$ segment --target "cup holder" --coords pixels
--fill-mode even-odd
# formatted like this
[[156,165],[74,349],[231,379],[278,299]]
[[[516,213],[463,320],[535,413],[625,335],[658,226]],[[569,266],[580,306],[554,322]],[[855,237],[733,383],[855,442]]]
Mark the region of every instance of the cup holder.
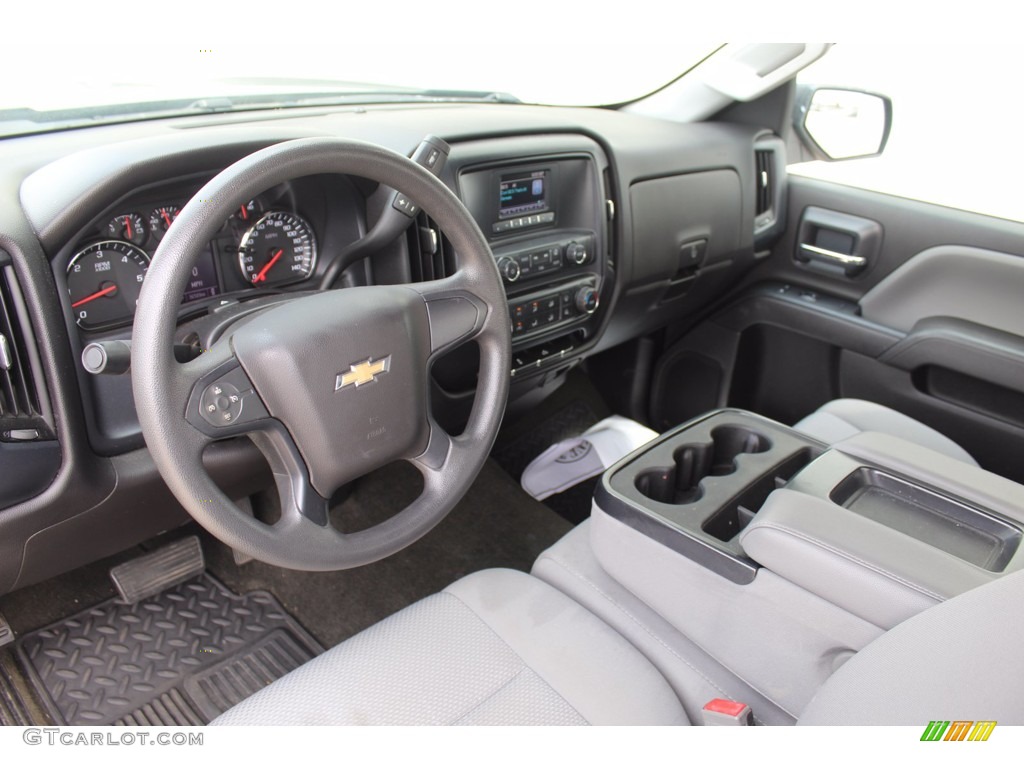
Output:
[[772,443],[762,434],[746,428],[732,425],[718,426],[711,431],[711,442],[706,443],[681,445],[673,454],[674,466],[653,468],[638,474],[635,483],[637,490],[646,497],[658,502],[670,504],[688,504],[698,501],[703,493],[700,481],[709,476],[722,476],[732,474],[736,469],[736,458],[743,453],[761,453],[770,449]]

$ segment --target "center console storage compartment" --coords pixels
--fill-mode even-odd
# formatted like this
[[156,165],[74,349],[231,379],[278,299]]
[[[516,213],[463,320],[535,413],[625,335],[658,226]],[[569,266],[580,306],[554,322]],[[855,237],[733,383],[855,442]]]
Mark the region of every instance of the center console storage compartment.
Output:
[[832,501],[842,507],[953,555],[967,562],[993,572],[1003,571],[1021,542],[1021,530],[1005,521],[981,510],[878,469],[860,467],[836,486],[830,495]]

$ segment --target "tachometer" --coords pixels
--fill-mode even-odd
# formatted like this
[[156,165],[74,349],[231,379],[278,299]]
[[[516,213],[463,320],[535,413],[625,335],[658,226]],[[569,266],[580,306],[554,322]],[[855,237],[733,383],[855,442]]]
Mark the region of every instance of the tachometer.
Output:
[[149,259],[145,252],[131,243],[118,240],[111,240],[95,243],[78,252],[70,261],[67,271],[67,281],[76,322],[83,328],[92,329],[113,325],[119,322],[129,320],[133,317],[141,286],[149,266]]
[[240,269],[245,280],[255,286],[261,287],[295,281],[307,278],[311,275],[315,266],[317,252],[315,236],[309,224],[299,216],[290,212],[277,211],[268,213],[259,219],[243,236],[238,248]]

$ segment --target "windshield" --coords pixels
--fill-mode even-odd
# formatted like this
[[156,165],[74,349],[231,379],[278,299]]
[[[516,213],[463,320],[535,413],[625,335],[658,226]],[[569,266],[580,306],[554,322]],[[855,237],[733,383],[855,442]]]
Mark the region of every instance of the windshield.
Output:
[[701,43],[647,49],[642,46],[619,45],[612,56],[574,55],[553,55],[550,44],[533,42],[437,47],[402,46],[389,56],[365,46],[289,48],[275,56],[273,49],[255,56],[252,47],[219,47],[214,49],[156,46],[126,46],[100,54],[95,46],[71,46],[25,49],[19,53],[19,76],[0,89],[0,135],[11,135],[91,124],[179,114],[332,104],[422,101],[490,101],[582,106],[617,104],[637,99],[667,84],[713,52],[719,44]]

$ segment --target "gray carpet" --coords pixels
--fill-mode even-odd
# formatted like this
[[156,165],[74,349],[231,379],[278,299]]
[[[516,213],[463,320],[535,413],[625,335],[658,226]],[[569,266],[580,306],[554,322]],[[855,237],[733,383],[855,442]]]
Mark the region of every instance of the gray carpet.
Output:
[[[415,601],[440,590],[462,576],[490,567],[505,567],[528,571],[537,555],[571,529],[571,525],[545,506],[533,500],[499,467],[489,460],[468,493],[444,521],[417,543],[395,555],[377,563],[342,572],[316,573],[283,570],[256,561],[237,566],[229,550],[208,537],[203,537],[209,570],[236,592],[266,589],[325,647],[332,646]],[[398,510],[418,493],[420,475],[407,464],[396,464],[361,478],[351,496],[331,513],[347,530],[356,530]]]

